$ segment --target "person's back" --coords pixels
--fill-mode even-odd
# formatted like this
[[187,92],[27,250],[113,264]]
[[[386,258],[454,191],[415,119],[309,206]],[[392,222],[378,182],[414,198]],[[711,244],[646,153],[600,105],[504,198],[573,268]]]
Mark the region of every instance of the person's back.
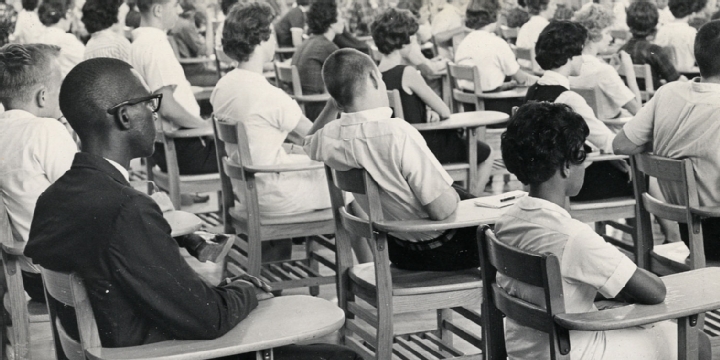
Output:
[[82,10],[83,14],[82,21],[91,36],[86,45],[84,55],[85,60],[97,57],[106,57],[115,58],[126,62],[130,62],[130,56],[131,46],[130,41],[121,34],[124,30],[124,24],[119,23],[120,13],[120,6],[117,1],[109,0],[90,0],[84,3]]
[[297,7],[291,9],[275,24],[275,28],[278,44],[281,47],[293,47],[292,37],[292,33],[291,29],[295,28],[304,30],[305,26],[305,13],[310,2],[301,0],[297,3]]
[[36,10],[39,2],[38,0],[23,0],[22,2],[23,9],[18,14],[14,32],[10,37],[10,41],[23,44],[37,43],[44,30],[44,27],[40,21]]
[[528,0],[527,4],[530,15],[532,15],[528,21],[519,28],[516,43],[516,47],[529,49],[534,48],[539,35],[545,27],[549,24],[549,20],[552,19],[557,8],[556,0]]
[[695,62],[693,45],[695,41],[697,30],[688,24],[689,17],[693,11],[692,9],[693,1],[679,0],[671,0],[668,6],[674,17],[674,21],[664,24],[658,31],[655,40],[655,44],[664,47],[673,48],[675,53],[675,67],[680,71],[689,71],[695,66]]
[[74,35],[68,32],[71,22],[67,14],[67,4],[59,0],[50,0],[42,3],[38,10],[38,15],[45,28],[42,34],[37,41],[40,43],[58,46],[61,50],[58,60],[60,64],[63,78],[75,65],[82,61],[85,48],[82,42]]

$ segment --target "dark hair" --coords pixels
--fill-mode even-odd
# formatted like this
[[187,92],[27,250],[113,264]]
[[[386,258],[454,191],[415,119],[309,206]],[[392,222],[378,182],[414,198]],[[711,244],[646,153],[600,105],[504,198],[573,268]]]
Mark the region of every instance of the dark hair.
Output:
[[710,77],[720,75],[720,20],[714,20],[703,25],[697,33],[694,45],[694,53],[700,72],[703,77]]
[[106,29],[118,22],[118,14],[119,8],[122,4],[122,0],[87,0],[82,9],[83,16],[81,20],[90,34]]
[[668,7],[673,16],[678,19],[688,16],[693,13],[697,3],[693,0],[669,0]]
[[310,5],[311,1],[309,0],[296,0],[296,4],[299,6],[305,6]]
[[65,18],[68,10],[66,2],[61,0],[44,0],[40,5],[38,11],[38,16],[41,23],[46,26],[51,26],[58,23],[61,19]]
[[466,16],[465,25],[469,28],[476,30],[482,29],[484,27],[495,22],[497,19],[497,13],[491,13],[485,9],[473,10],[468,9],[466,12]]
[[571,20],[575,13],[575,11],[570,7],[563,4],[559,4],[557,9],[553,17],[553,20],[557,21],[562,20]]
[[542,31],[535,46],[536,60],[540,67],[545,70],[550,70],[558,68],[564,65],[571,59],[576,56],[581,55],[585,43],[588,37],[588,31],[581,25],[577,23],[568,21],[553,21]]
[[140,13],[146,13],[150,11],[153,5],[161,4],[160,5],[167,3],[171,0],[137,0],[137,6]]
[[720,11],[715,12],[713,15],[712,14],[710,21],[711,19],[711,21],[720,19]]
[[[196,10],[196,1],[194,0],[180,0],[179,3],[183,11],[183,13],[194,13]],[[186,14],[186,17],[188,17],[188,14]]]
[[558,103],[538,102],[530,102],[520,107],[515,115],[511,117],[507,125],[507,130],[501,135],[501,148],[503,160],[508,171],[516,176],[524,184],[537,185],[549,180],[559,169],[568,164],[580,165],[584,162],[586,156],[584,148],[584,142],[589,133],[589,129],[582,116],[576,113],[567,105]]
[[694,13],[703,11],[705,7],[707,4],[707,0],[693,0],[693,10],[692,12]]
[[412,0],[400,0],[395,8],[399,9],[408,10],[417,18],[419,18],[420,14],[420,10],[422,6],[421,2],[416,1]]
[[227,16],[230,10],[233,6],[239,2],[238,0],[221,0],[220,4],[222,13]]
[[17,99],[23,102],[29,101],[34,87],[46,81],[51,78],[54,61],[59,56],[60,48],[54,45],[38,44],[29,44],[25,45],[15,44],[9,44],[0,48],[0,100],[7,109],[10,101]]
[[635,2],[630,5],[627,10],[627,18],[626,22],[630,29],[630,32],[637,38],[644,38],[655,33],[656,32],[659,16],[658,9],[654,3],[641,1],[643,2]]
[[407,10],[401,10],[390,8],[378,15],[372,23],[370,29],[375,44],[380,52],[387,55],[397,50],[410,43],[410,37],[418,31],[419,26],[413,15]]
[[239,62],[246,62],[257,46],[264,41],[270,40],[272,22],[275,16],[271,7],[264,3],[253,3],[255,2],[235,6],[232,8],[225,21],[222,34],[222,44],[224,52],[233,59]]
[[126,16],[125,21],[125,25],[134,29],[139,27],[141,22],[141,15],[138,10],[137,12],[134,8],[130,10]]
[[328,92],[331,95],[338,105],[344,107],[352,105],[358,93],[364,90],[366,80],[370,73],[376,70],[377,68],[373,60],[367,55],[357,50],[350,48],[345,48],[333,52],[326,60],[323,66],[322,73],[322,77]]
[[551,0],[526,0],[525,2],[527,6],[528,10],[528,12],[532,15],[538,15],[543,11],[547,9],[548,5]]
[[331,25],[337,22],[338,11],[337,6],[334,1],[317,1],[312,4],[306,14],[308,30],[309,35],[310,34],[322,35],[329,29]]
[[39,0],[21,0],[22,8],[28,11],[34,11],[37,7],[39,3]]
[[508,28],[518,28],[520,27],[529,21],[529,16],[528,12],[520,8],[513,8],[507,11],[506,18]]

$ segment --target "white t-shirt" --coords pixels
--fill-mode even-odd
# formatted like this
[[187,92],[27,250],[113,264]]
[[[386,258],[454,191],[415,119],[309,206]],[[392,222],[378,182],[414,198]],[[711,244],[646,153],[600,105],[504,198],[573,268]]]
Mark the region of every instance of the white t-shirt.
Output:
[[549,23],[547,19],[542,16],[538,15],[533,15],[529,20],[529,21],[522,25],[518,32],[518,36],[516,42],[517,48],[534,49],[540,34]]
[[43,32],[38,41],[40,43],[59,46],[61,50],[58,59],[60,66],[62,77],[64,78],[76,65],[84,60],[84,55],[85,47],[81,41],[73,34],[64,32],[62,29],[55,27],[46,27],[45,31]]
[[[494,90],[502,85],[506,77],[515,75],[520,68],[513,52],[508,43],[493,33],[482,30],[476,30],[467,35],[456,50],[455,58],[455,62],[460,65],[471,65],[477,67],[479,71],[482,91],[489,91]],[[465,89],[474,89],[473,84],[468,81],[462,81],[458,84]]]
[[579,76],[569,78],[571,89],[579,87],[584,88],[592,88],[599,87],[601,95],[598,100],[598,107],[596,116],[601,119],[611,119],[616,118],[620,115],[622,107],[627,103],[635,98],[634,93],[629,89],[613,67],[595,56],[582,55],[583,63],[581,72]]
[[[241,69],[235,69],[223,77],[217,84],[210,98],[216,118],[231,122],[241,122],[245,125],[249,141],[250,156],[254,165],[274,165],[279,164],[309,162],[310,158],[303,153],[289,154],[283,146],[285,139],[304,117],[300,106],[282,90],[270,84],[263,75]],[[256,177],[260,211],[264,213],[283,214],[297,213],[329,208],[330,200],[324,170],[320,170],[274,174],[260,174]],[[227,151],[232,160],[238,161],[237,147],[228,145]],[[245,199],[239,183],[234,183],[235,190],[239,198]]]
[[668,23],[659,28],[655,40],[656,44],[663,47],[674,47],[676,58],[675,68],[679,71],[687,71],[695,66],[694,49],[694,44],[697,31],[686,22],[676,22]]

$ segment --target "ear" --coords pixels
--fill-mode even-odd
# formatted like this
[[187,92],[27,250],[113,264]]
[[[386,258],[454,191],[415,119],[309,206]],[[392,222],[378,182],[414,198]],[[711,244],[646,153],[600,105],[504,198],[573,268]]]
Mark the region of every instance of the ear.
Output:
[[47,97],[47,89],[43,86],[36,90],[35,98],[36,104],[38,108],[44,108],[46,105],[48,100]]
[[114,116],[115,121],[120,130],[127,130],[131,129],[133,125],[132,125],[131,121],[130,116],[127,111],[127,107],[121,107],[118,111]]
[[570,169],[570,164],[571,163],[567,162],[561,167],[561,175],[563,178],[567,178],[569,177]]
[[152,15],[158,18],[162,18],[163,13],[162,15],[163,10],[162,8],[162,4],[153,4],[151,10]]

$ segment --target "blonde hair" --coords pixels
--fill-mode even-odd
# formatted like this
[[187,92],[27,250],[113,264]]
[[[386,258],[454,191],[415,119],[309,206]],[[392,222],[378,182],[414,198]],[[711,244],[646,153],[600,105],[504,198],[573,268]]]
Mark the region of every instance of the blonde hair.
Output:
[[602,40],[602,31],[612,25],[615,19],[613,12],[607,7],[595,3],[591,3],[584,6],[574,14],[572,21],[576,22],[584,26],[588,31],[588,40],[595,42]]

